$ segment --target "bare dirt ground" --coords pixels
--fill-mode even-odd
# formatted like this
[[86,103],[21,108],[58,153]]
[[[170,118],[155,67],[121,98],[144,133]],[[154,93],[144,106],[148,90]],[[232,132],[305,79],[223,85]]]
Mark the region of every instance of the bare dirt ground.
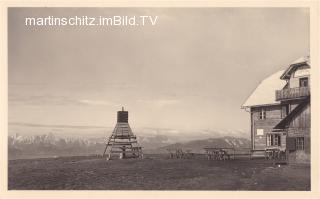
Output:
[[165,156],[153,155],[149,155],[142,160],[136,159],[114,160],[106,162],[104,159],[96,157],[68,157],[41,159],[15,160],[10,160],[8,170],[8,189],[11,190],[310,190],[310,165],[294,164],[278,166],[269,161],[263,160],[250,160],[246,159],[238,160],[221,161],[207,160],[203,157],[199,157],[194,159],[169,159]]

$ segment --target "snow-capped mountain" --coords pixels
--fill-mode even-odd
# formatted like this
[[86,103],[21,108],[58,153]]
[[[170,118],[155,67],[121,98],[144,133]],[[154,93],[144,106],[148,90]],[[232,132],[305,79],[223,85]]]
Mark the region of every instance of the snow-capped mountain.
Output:
[[[56,156],[82,155],[97,154],[101,154],[104,150],[106,139],[111,135],[113,128],[92,126],[67,126],[57,125],[53,126],[45,125],[19,124],[9,124],[9,135],[8,139],[9,153],[9,159]],[[150,152],[155,153],[168,146],[178,143],[187,144],[194,143],[200,145],[194,149],[199,150],[203,148],[204,143],[213,144],[217,142],[237,146],[246,146],[248,142],[246,138],[248,133],[242,131],[222,130],[209,130],[211,129],[194,131],[190,130],[188,131],[184,130],[152,128],[132,128],[138,139],[138,141],[146,153]]]

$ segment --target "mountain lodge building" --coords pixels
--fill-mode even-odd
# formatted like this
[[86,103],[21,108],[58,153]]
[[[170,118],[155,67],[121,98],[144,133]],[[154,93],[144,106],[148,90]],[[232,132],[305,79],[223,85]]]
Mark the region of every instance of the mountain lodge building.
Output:
[[273,74],[262,81],[241,107],[250,112],[251,122],[251,148],[253,153],[271,148],[277,148],[287,153],[289,160],[310,160],[310,131],[311,121],[310,98],[310,67],[309,56],[298,59],[294,62],[285,70],[279,71]]

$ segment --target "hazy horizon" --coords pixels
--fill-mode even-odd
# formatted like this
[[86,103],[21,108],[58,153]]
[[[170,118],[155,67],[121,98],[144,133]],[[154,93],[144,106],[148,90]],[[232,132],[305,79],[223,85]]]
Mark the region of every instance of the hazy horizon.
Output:
[[[146,127],[188,130],[219,129],[231,129],[249,132],[250,126],[248,113],[240,107],[246,99],[262,80],[273,73],[285,68],[293,61],[309,53],[309,11],[305,8],[8,8],[9,98],[9,123],[114,127],[116,120],[116,113],[123,105],[129,112],[129,121],[132,128],[142,128]],[[106,15],[159,15],[157,26],[133,27],[29,27],[24,25],[24,17],[31,17],[89,15],[93,16]]]

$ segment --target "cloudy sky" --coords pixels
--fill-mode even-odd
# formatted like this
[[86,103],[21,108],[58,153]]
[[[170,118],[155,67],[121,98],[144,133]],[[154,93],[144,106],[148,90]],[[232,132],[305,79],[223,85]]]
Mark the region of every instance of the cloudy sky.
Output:
[[[9,122],[16,122],[55,125],[85,125],[114,126],[116,113],[123,106],[130,111],[130,122],[132,127],[146,127],[184,129],[233,129],[250,130],[249,114],[240,108],[242,104],[262,79],[275,72],[284,68],[291,62],[309,52],[309,13],[307,9],[297,8],[150,8],[75,8],[10,8],[8,17],[9,53]],[[52,16],[57,17],[80,16],[90,16],[135,15],[144,15],[159,16],[156,26],[118,27],[67,26],[61,27],[33,27],[24,25],[24,17],[43,17]]]

